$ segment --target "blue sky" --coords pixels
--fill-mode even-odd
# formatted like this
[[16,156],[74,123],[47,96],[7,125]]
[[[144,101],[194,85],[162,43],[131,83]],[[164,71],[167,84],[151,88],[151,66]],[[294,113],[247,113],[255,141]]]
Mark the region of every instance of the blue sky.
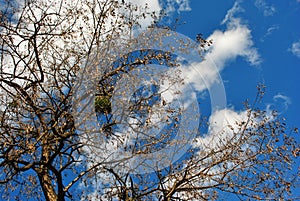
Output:
[[[193,39],[200,33],[205,37],[213,40],[213,44],[211,57],[215,60],[218,69],[223,81],[226,91],[227,105],[230,110],[227,116],[229,122],[233,123],[232,119],[238,119],[242,118],[244,109],[243,102],[249,98],[250,104],[255,98],[257,90],[256,86],[260,83],[266,85],[266,93],[260,105],[261,109],[274,109],[278,111],[281,116],[286,118],[288,128],[300,127],[299,116],[300,108],[299,104],[300,100],[300,87],[299,83],[300,67],[300,0],[279,1],[255,0],[250,1],[230,0],[226,1],[214,0],[207,1],[193,0],[161,0],[159,5],[167,10],[168,15],[165,19],[164,23],[174,25],[175,19],[180,19],[176,31]],[[216,125],[210,125],[209,134],[223,126],[217,123]],[[157,6],[156,1],[146,1],[154,11]],[[216,120],[221,120],[216,113],[209,118]],[[199,107],[208,107],[205,104]],[[209,141],[207,137],[206,142]]]
[[295,0],[281,1],[254,0],[250,1],[221,1],[215,0],[205,1],[191,0],[189,1],[180,1],[188,5],[186,11],[177,12],[173,12],[173,16],[179,17],[180,21],[184,23],[178,27],[177,31],[194,39],[197,33],[202,33],[204,37],[211,37],[216,30],[218,30],[224,33],[228,30],[226,23],[222,23],[226,17],[231,17],[240,20],[240,24],[245,25],[249,30],[252,43],[252,48],[256,49],[260,61],[256,65],[252,65],[244,56],[238,56],[233,59],[226,61],[224,68],[220,72],[225,87],[228,107],[232,108],[235,112],[243,110],[243,106],[242,102],[247,99],[252,100],[255,98],[257,84],[262,83],[266,85],[266,92],[261,107],[269,108],[278,110],[280,114],[286,118],[288,127],[300,127],[299,115],[300,109],[300,87],[299,83],[300,67],[300,1]]
[[224,69],[220,73],[224,83],[226,92],[228,105],[238,110],[243,108],[242,102],[248,99],[253,100],[256,92],[256,86],[259,82],[264,83],[267,87],[265,96],[263,100],[264,104],[274,107],[286,117],[291,127],[300,125],[298,116],[300,111],[299,103],[300,101],[300,88],[299,84],[300,64],[300,28],[299,24],[300,10],[300,2],[296,0],[282,1],[267,1],[263,0],[249,1],[219,1],[215,0],[207,1],[199,1],[193,0],[187,1],[190,9],[179,13],[175,11],[173,16],[179,17],[179,20],[186,23],[179,25],[177,31],[195,39],[196,34],[202,33],[204,37],[209,37],[215,30],[226,31],[226,24],[221,24],[229,10],[238,5],[240,9],[233,12],[233,16],[240,19],[242,24],[248,27],[251,32],[251,38],[253,45],[260,57],[260,63],[257,65],[252,65],[240,56],[226,62]]
[[[213,46],[209,49],[207,53],[213,61],[221,76],[225,87],[228,111],[220,110],[210,116],[209,125],[206,136],[198,138],[201,144],[196,144],[197,148],[206,145],[212,148],[215,144],[211,141],[210,137],[224,129],[224,123],[234,125],[235,121],[240,121],[244,119],[246,115],[243,102],[248,99],[251,104],[256,96],[257,90],[256,86],[260,83],[266,85],[266,93],[260,106],[264,110],[274,109],[278,110],[279,114],[286,117],[288,126],[291,128],[300,126],[299,119],[299,114],[300,110],[299,105],[300,100],[298,78],[300,71],[300,28],[299,24],[300,10],[300,2],[296,0],[284,1],[274,1],[260,0],[246,1],[232,0],[228,1],[212,0],[208,1],[192,0],[144,0],[142,1],[132,0],[130,1],[142,5],[147,2],[150,10],[159,12],[163,7],[168,15],[161,24],[177,25],[176,31],[189,37],[194,40],[197,34],[201,33],[205,39],[213,39]],[[214,75],[209,72],[210,63],[204,61],[197,66],[199,71],[209,80],[214,80]],[[209,105],[205,100],[204,104],[200,104],[200,111],[206,111]],[[188,74],[193,82],[197,81],[197,77],[193,76],[193,71]],[[180,20],[176,24],[176,19]]]
[[[247,99],[254,100],[257,92],[256,86],[260,83],[267,85],[266,94],[260,106],[264,109],[277,109],[281,115],[287,118],[288,127],[300,127],[299,117],[300,109],[299,105],[300,99],[299,75],[300,75],[300,0],[294,0],[277,1],[273,0],[246,0],[242,1],[238,0],[229,0],[225,1],[219,0],[211,0],[207,1],[195,0],[129,0],[142,6],[147,1],[150,10],[158,12],[164,7],[168,15],[163,23],[174,24],[176,18],[179,19],[176,31],[195,40],[197,34],[201,33],[203,37],[213,40],[213,46],[209,49],[208,53],[218,69],[225,87],[227,101],[227,105],[230,110],[227,117],[229,122],[232,123],[237,119],[239,120],[245,117],[243,102]],[[211,126],[207,132],[213,132],[223,126],[217,123]],[[223,117],[222,110],[219,114],[215,114],[212,119],[219,120]],[[145,24],[150,23],[147,18]],[[207,107],[201,103],[200,107]]]

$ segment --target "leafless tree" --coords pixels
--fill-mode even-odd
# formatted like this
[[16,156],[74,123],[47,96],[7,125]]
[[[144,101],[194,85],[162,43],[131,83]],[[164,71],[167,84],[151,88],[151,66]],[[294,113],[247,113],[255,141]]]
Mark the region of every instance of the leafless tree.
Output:
[[[115,89],[116,81],[141,65],[161,63],[176,70],[178,65],[171,52],[154,51],[146,48],[135,52],[135,43],[129,43],[135,26],[141,26],[138,19],[155,18],[155,13],[147,13],[147,9],[112,0],[83,0],[71,1],[58,0],[46,1],[25,0],[21,5],[6,4],[7,8],[0,13],[1,54],[0,75],[0,172],[1,198],[19,200],[78,200],[83,199],[108,200],[207,200],[220,199],[221,193],[231,193],[242,199],[287,199],[299,176],[294,163],[299,154],[299,146],[297,141],[293,139],[294,132],[287,132],[284,122],[277,117],[276,113],[268,113],[247,105],[247,115],[244,121],[226,126],[220,133],[209,136],[210,144],[204,143],[200,135],[193,141],[194,146],[183,158],[163,169],[153,166],[153,173],[133,174],[132,170],[124,168],[127,162],[126,157],[119,161],[95,160],[87,155],[90,150],[94,151],[102,145],[95,144],[107,140],[116,142],[116,146],[124,145],[125,137],[114,131],[114,127],[125,123],[111,117],[113,112],[119,108],[112,105],[112,96],[122,97],[124,91]],[[129,158],[153,152],[160,148],[158,144],[168,144],[180,120],[180,112],[160,96],[162,92],[155,89],[156,84],[151,83],[144,88],[137,89],[130,100],[131,104],[128,108],[129,128],[140,135],[146,135],[149,130],[154,129],[145,114],[155,114],[151,105],[156,104],[157,111],[163,109],[169,112],[164,122],[171,122],[166,132],[159,136],[145,138],[137,144],[129,143],[127,147],[131,154]],[[79,90],[75,84],[85,71],[92,71],[94,66],[99,66],[99,59],[105,65],[95,69],[91,90],[78,94],[82,96],[92,94],[93,111],[100,122],[100,133],[91,131],[83,137],[80,132],[86,121],[78,125],[73,111],[79,109],[74,107],[74,93]],[[160,79],[169,81],[170,86],[183,83],[179,70],[172,74],[162,73]],[[123,45],[134,45],[128,48],[129,53],[121,56],[110,56],[121,50]],[[198,38],[202,46],[211,45],[210,41]],[[125,87],[139,80],[133,76]],[[117,105],[127,104],[120,99]],[[264,91],[260,89],[258,97]],[[102,141],[97,141],[99,134]],[[144,91],[153,93],[145,95]]]
[[[80,158],[80,149],[83,145],[79,141],[75,131],[71,105],[72,88],[78,69],[87,63],[94,48],[100,48],[103,41],[110,41],[111,45],[121,32],[125,32],[131,29],[135,20],[132,16],[119,14],[117,9],[128,9],[131,13],[135,8],[128,4],[122,5],[115,1],[108,0],[104,1],[29,1],[25,0],[17,8],[16,5],[7,3],[5,10],[1,14],[1,75],[0,79],[1,87],[1,136],[0,140],[1,146],[0,160],[1,174],[1,191],[3,199],[13,196],[18,200],[33,197],[37,199],[42,199],[40,192],[42,190],[45,200],[64,200],[72,197],[71,189],[75,183],[100,164],[85,169],[84,163]],[[10,17],[5,11],[12,11]],[[103,47],[102,52],[108,51]]]

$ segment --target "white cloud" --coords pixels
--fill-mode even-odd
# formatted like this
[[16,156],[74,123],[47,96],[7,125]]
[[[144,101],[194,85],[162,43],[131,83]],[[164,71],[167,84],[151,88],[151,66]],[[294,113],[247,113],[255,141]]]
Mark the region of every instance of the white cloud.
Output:
[[147,4],[151,12],[152,11],[160,11],[161,9],[161,7],[158,0],[128,0],[128,2],[130,2],[134,4],[134,5],[141,6],[145,6]]
[[258,9],[263,11],[265,17],[266,16],[270,16],[274,15],[275,11],[276,13],[276,8],[272,5],[268,5],[265,0],[256,0],[255,3],[255,5]]
[[293,53],[293,54],[299,58],[300,58],[300,39],[298,42],[294,42],[291,47],[291,48],[288,49],[289,51]]
[[266,107],[267,114],[271,114],[273,110],[276,110],[278,114],[281,114],[287,111],[290,104],[292,103],[290,98],[287,96],[283,95],[279,93],[278,94],[273,96],[273,103],[271,103],[267,104],[267,109]]
[[247,128],[251,126],[253,126],[257,123],[254,118],[249,117],[249,115],[248,111],[245,111],[237,112],[232,109],[223,109],[217,111],[209,117],[209,124],[208,133],[202,137],[203,136],[199,137],[195,140],[195,142],[194,146],[197,147],[201,148],[205,150],[211,150],[220,148],[220,146],[225,144],[229,142],[232,138],[234,134],[234,133],[238,133],[239,129],[241,128],[240,124],[243,122],[248,122],[246,121],[250,118],[251,123],[249,123]]
[[[160,15],[159,14],[162,9],[161,4],[160,6],[159,0],[127,0],[127,1],[140,8],[135,12],[131,13],[131,15],[138,14],[140,13],[137,13],[141,11],[145,13],[143,14],[146,14],[146,18],[143,18],[139,19],[139,23],[141,24],[142,28],[143,29],[148,27],[153,22],[153,18],[151,16],[152,13],[155,13],[156,15]],[[143,9],[146,7],[147,5],[147,9]],[[126,10],[125,12],[127,12]]]
[[279,99],[283,99],[284,101],[284,105],[286,105],[286,106],[290,104],[291,104],[291,102],[290,98],[286,96],[279,93],[273,97],[273,100],[276,101]]
[[165,8],[166,13],[169,13],[167,14],[177,11],[177,12],[184,11],[190,11],[191,9],[190,5],[189,4],[189,0],[167,0],[166,3],[166,10]]
[[222,22],[220,23],[223,24],[224,24],[231,20],[233,17],[234,19],[234,16],[235,14],[240,12],[244,12],[244,10],[240,5],[240,1],[236,1],[231,9],[228,10],[226,15]]
[[260,56],[257,51],[253,46],[254,44],[252,40],[251,31],[246,25],[242,23],[240,18],[235,18],[234,15],[238,12],[242,12],[243,8],[240,6],[239,1],[236,1],[234,5],[227,13],[223,21],[222,20],[222,24],[227,23],[227,29],[223,32],[217,29],[208,39],[213,41],[213,45],[211,50],[208,55],[214,60],[220,70],[224,66],[226,61],[233,59],[239,56],[245,57],[248,62],[252,65],[258,65],[261,61]]
[[230,60],[234,59],[238,56],[242,56],[252,65],[256,65],[260,64],[261,60],[259,55],[257,51],[253,46],[252,36],[251,35],[251,30],[247,26],[242,24],[240,19],[234,17],[227,25],[227,30],[223,32],[219,30],[215,31],[208,39],[213,39],[213,44],[212,49],[208,54],[215,62],[218,68],[222,69],[226,62]]
[[[237,112],[232,109],[222,109],[224,110],[219,110],[212,114],[209,119],[209,126],[208,133],[195,139],[193,145],[194,147],[199,148],[198,156],[201,162],[198,165],[200,168],[196,169],[196,174],[202,171],[209,175],[213,177],[208,177],[200,183],[202,177],[199,177],[199,181],[195,179],[193,185],[197,186],[205,184],[209,185],[213,184],[225,175],[228,169],[237,165],[235,160],[228,159],[228,154],[239,154],[237,155],[242,162],[244,157],[250,157],[246,154],[246,150],[250,150],[255,151],[257,148],[253,142],[256,137],[252,135],[260,125],[271,120],[268,115],[261,117],[257,117],[249,110]],[[244,160],[245,164],[251,162]],[[208,165],[208,169],[204,171],[201,169],[205,169]],[[231,150],[235,149],[234,153]]]
[[[235,18],[234,16],[236,12],[240,12],[243,10],[240,6],[238,2],[236,2],[233,7],[233,8],[228,11],[222,23],[226,23],[227,27],[226,31],[216,30],[210,35],[207,40],[212,40],[213,44],[208,51],[205,56],[205,60],[199,63],[193,63],[184,74],[187,80],[195,85],[194,86],[198,91],[202,91],[208,88],[215,82],[218,80],[219,72],[221,72],[229,61],[235,60],[238,56],[245,58],[251,65],[258,65],[262,62],[259,54],[256,49],[252,40],[251,31],[247,26],[242,23],[240,18]],[[199,73],[202,77],[202,82],[199,77]]]
[[266,35],[269,35],[273,33],[274,31],[279,29],[279,26],[278,25],[274,25],[270,27],[267,29],[267,31]]
[[177,4],[179,5],[179,9],[177,10],[182,11],[190,11],[191,9],[190,4],[189,6],[189,1],[187,0],[176,0]]
[[264,35],[265,36],[260,37],[262,38],[259,40],[263,42],[265,39],[266,38],[269,36],[275,31],[279,29],[279,25],[271,25],[273,26],[269,27]]
[[216,111],[215,113],[211,115],[209,122],[209,128],[208,133],[211,134],[216,134],[222,132],[230,132],[230,131],[228,127],[229,125],[233,127],[235,132],[237,132],[238,126],[237,128],[236,123],[243,122],[241,121],[246,121],[247,117],[247,112],[245,111],[243,111],[239,113],[231,109],[224,109],[222,110]]

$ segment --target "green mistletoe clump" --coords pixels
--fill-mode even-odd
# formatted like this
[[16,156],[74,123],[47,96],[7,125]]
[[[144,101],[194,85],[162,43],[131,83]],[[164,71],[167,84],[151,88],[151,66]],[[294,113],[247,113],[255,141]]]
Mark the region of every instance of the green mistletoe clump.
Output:
[[95,109],[96,113],[107,114],[111,113],[111,105],[110,96],[106,95],[97,95],[99,96],[95,96],[95,102],[94,100]]

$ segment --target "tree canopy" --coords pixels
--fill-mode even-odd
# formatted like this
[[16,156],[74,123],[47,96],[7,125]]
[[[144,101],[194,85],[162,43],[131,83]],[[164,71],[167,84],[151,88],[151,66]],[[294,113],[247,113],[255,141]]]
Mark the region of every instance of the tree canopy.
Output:
[[[26,0],[17,5],[3,2],[6,7],[0,12],[1,57],[0,68],[0,194],[2,199],[25,200],[176,200],[220,200],[225,195],[231,195],[243,200],[280,200],[294,199],[293,189],[298,185],[299,171],[295,163],[299,156],[299,143],[295,138],[298,129],[289,129],[282,118],[274,111],[265,111],[258,107],[264,92],[264,87],[260,85],[253,104],[245,103],[245,109],[234,121],[227,120],[221,131],[214,130],[215,123],[200,117],[197,104],[193,104],[192,86],[184,75],[186,69],[181,67],[192,61],[183,61],[175,52],[180,52],[184,55],[192,55],[201,61],[206,47],[211,45],[213,41],[208,41],[197,35],[197,43],[193,43],[189,40],[184,40],[169,28],[162,29],[158,32],[154,29],[160,14],[134,4],[111,0],[40,0]],[[161,43],[169,40],[169,46],[160,51]],[[227,108],[218,112],[226,121]],[[200,132],[203,126],[208,130],[206,135]],[[187,151],[177,157],[176,153],[186,149],[188,147]],[[142,28],[149,30],[141,33]],[[184,133],[178,137],[177,133]]]

